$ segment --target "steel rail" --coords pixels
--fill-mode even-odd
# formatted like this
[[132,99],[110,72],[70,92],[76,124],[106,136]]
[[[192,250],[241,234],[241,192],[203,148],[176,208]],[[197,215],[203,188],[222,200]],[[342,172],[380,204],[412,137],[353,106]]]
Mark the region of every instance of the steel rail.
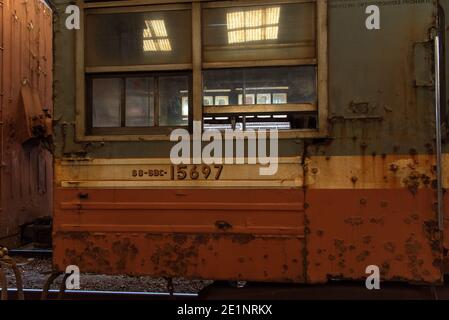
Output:
[[9,252],[9,256],[14,257],[14,256],[29,257],[41,257],[50,258],[52,255],[52,250],[50,249],[10,249]]
[[[51,300],[56,300],[60,299],[65,300],[168,300],[172,299],[193,300],[198,298],[198,294],[186,293],[174,293],[172,296],[170,293],[162,292],[132,292],[110,291],[71,290],[67,290],[61,295],[59,290],[49,290],[48,299]],[[41,289],[22,289],[26,300],[40,300],[43,290]],[[17,299],[17,289],[12,288],[8,290],[8,296],[14,300]]]

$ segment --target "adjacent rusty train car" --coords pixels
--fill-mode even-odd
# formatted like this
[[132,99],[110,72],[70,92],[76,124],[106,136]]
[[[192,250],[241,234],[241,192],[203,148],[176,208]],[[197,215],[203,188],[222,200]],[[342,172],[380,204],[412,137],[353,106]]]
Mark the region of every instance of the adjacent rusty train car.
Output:
[[[55,26],[55,90],[54,267],[62,272],[69,265],[78,265],[82,272],[276,282],[321,283],[331,279],[363,279],[368,265],[378,265],[384,280],[417,283],[441,283],[447,268],[448,234],[444,232],[445,212],[449,207],[448,194],[443,192],[449,182],[445,92],[446,24],[444,17],[447,1],[424,0],[380,1],[337,0],[292,0],[178,1],[172,0],[76,1],[80,15],[80,29],[67,27],[67,18],[72,24],[78,11],[67,7],[67,1],[56,1],[57,19]],[[252,133],[270,129],[278,129],[278,170],[272,175],[260,175],[265,165],[251,162],[251,148],[247,148],[244,161],[174,163],[171,154],[179,141],[170,141],[170,134],[178,128],[193,132],[198,129],[219,141],[224,130],[234,129],[254,139]],[[220,144],[212,155],[220,158]]]
[[52,160],[51,149],[52,75],[52,10],[41,0],[23,1],[5,0],[0,3],[0,165],[0,243],[6,246],[16,247],[20,240],[20,226],[43,216],[50,216],[52,203]]

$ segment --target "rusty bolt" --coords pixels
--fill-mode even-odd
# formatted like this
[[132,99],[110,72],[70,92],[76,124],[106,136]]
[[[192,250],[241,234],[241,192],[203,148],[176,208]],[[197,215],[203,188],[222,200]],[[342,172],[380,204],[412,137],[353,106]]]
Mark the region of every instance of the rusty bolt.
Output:
[[225,231],[232,228],[232,225],[229,223],[225,221],[216,221],[215,224],[216,227],[221,230]]
[[356,176],[352,176],[354,177],[351,177],[351,181],[354,183],[355,183],[359,180],[358,179]]
[[80,199],[87,199],[88,197],[88,193],[79,193],[78,195]]
[[399,168],[398,167],[396,164],[391,164],[390,166],[390,170],[394,172],[398,171]]
[[313,174],[317,174],[318,173],[318,169],[317,168],[313,168],[312,171]]
[[9,253],[7,248],[6,247],[2,247],[4,248],[1,248],[0,253],[1,253],[1,257],[5,257],[8,256],[8,252]]
[[438,207],[438,202],[433,202],[432,205],[433,210],[436,211],[437,211]]
[[433,189],[437,189],[438,187],[438,182],[435,178],[434,180],[431,180],[430,185],[431,183],[431,188]]

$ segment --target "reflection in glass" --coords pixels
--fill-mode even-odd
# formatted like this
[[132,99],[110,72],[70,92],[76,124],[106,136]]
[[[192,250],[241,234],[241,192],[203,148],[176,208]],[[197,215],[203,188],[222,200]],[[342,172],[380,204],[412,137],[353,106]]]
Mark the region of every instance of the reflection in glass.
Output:
[[182,99],[182,112],[183,120],[187,120],[189,112],[189,105],[188,100],[189,100],[188,96],[183,96]]
[[166,28],[164,20],[146,20],[145,23],[146,27],[143,31],[143,49],[145,52],[154,51],[171,51],[172,49],[171,45]]
[[213,106],[214,104],[214,97],[212,96],[204,96],[203,99],[203,105],[206,106]]
[[215,99],[215,105],[221,106],[219,105],[224,106],[229,105],[229,97],[227,96],[216,96]]
[[188,125],[189,89],[189,85],[188,78],[183,76],[159,77],[159,105],[160,109],[159,114],[159,126],[184,126]]
[[154,125],[154,78],[147,78],[142,77],[138,78],[126,78],[126,127],[146,127]]
[[250,115],[241,116],[237,115],[228,117],[218,116],[208,116],[203,118],[204,128],[206,131],[211,130],[219,130],[234,129],[239,131],[252,129],[256,130],[261,129],[275,129],[279,130],[302,129],[316,129],[317,124],[316,115],[311,114],[293,113],[287,114]]
[[249,93],[245,94],[245,102],[243,102],[243,94],[239,94],[238,97],[238,104],[241,105],[245,104],[246,105],[254,105],[255,103],[255,95],[253,94],[247,94]]
[[288,99],[287,94],[285,93],[276,93],[274,94],[273,95],[273,104],[286,104]]
[[92,119],[93,127],[101,128],[102,127],[120,127],[121,123],[121,110],[122,80],[118,78],[110,78],[108,79],[98,78],[92,80],[92,95],[93,99],[92,104]]
[[164,64],[175,64],[191,63],[192,52],[191,47],[192,32],[191,23],[191,10],[179,10],[161,11],[94,14],[86,10],[86,41],[85,45],[86,55],[86,67],[107,66],[145,65]]
[[266,60],[301,59],[307,59],[316,58],[316,22],[315,17],[316,13],[315,2],[305,3],[288,3],[276,5],[218,8],[208,8],[203,11],[203,49],[205,62],[255,61]]
[[257,104],[264,104],[266,105],[271,104],[271,93],[260,93],[262,94],[257,94]]
[[[292,104],[307,103],[316,104],[317,95],[316,84],[316,66],[298,66],[296,67],[244,68],[205,70],[203,73],[203,88],[205,105],[238,105],[269,104]],[[211,99],[213,94],[216,99]]]
[[227,13],[228,44],[249,42],[253,41],[274,40],[278,39],[279,26],[280,8],[279,6],[275,7],[270,7],[253,10],[240,11]]

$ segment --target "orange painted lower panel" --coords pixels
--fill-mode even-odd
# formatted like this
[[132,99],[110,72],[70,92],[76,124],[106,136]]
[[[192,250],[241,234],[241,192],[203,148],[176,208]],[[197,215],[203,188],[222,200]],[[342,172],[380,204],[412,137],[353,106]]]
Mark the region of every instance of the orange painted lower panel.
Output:
[[134,190],[91,189],[87,190],[57,189],[55,195],[54,236],[54,265],[59,270],[64,270],[69,265],[74,264],[80,267],[81,272],[141,275],[211,279],[239,279],[257,281],[304,282],[304,216],[303,191],[295,189],[285,190],[227,190],[156,190],[152,189]]
[[445,213],[444,218],[444,225],[443,244],[445,255],[443,260],[444,262],[443,267],[445,274],[449,274],[449,224],[448,226],[449,218],[449,193],[446,188],[446,192],[444,192],[443,211]]
[[331,278],[360,280],[366,278],[365,268],[370,265],[380,266],[382,279],[422,283],[436,283],[441,281],[442,249],[433,208],[434,192],[431,188],[422,188],[413,193],[406,189],[311,189],[305,191],[296,189],[192,190],[93,190],[57,189],[55,195],[54,238],[54,265],[59,270],[64,270],[67,265],[77,264],[83,272],[216,279],[239,279],[257,281],[321,283]]
[[308,228],[310,232],[307,238],[307,277],[310,282],[324,282],[330,278],[363,279],[367,276],[365,272],[367,266],[374,265],[379,267],[383,279],[422,283],[421,282],[435,283],[442,280],[441,264],[442,252],[436,220],[436,214],[433,208],[434,198],[434,190],[429,189],[420,189],[414,194],[407,189],[342,190],[311,189],[306,192]]
[[95,233],[66,232],[54,234],[54,263],[57,270],[65,270],[66,266],[73,264],[78,266],[82,272],[109,274],[150,275],[156,277],[183,277],[197,279],[271,281],[280,282],[304,282],[303,252],[304,248],[304,239],[300,237],[271,237],[231,234],[195,234],[112,233],[101,234]]

